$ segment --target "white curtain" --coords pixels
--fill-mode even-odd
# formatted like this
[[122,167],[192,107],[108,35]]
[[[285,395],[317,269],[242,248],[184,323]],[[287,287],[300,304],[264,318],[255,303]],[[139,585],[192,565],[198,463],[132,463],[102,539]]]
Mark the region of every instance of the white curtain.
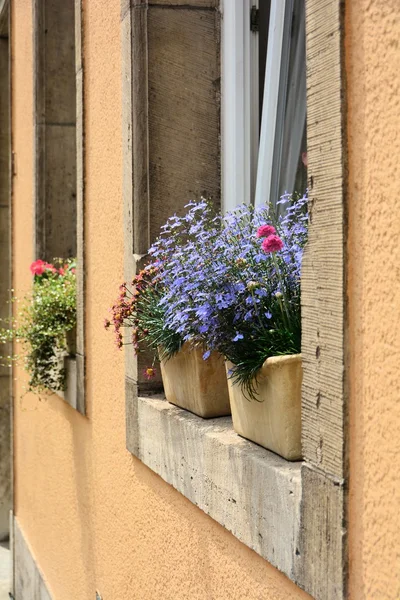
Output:
[[[255,204],[259,205],[271,202],[274,206],[283,193],[304,192],[304,189],[295,189],[297,182],[304,180],[305,168],[301,160],[301,154],[305,152],[306,100],[305,37],[305,15],[304,0],[272,0],[269,26],[265,81],[262,113],[260,143],[258,160]],[[305,187],[303,181],[300,185]]]

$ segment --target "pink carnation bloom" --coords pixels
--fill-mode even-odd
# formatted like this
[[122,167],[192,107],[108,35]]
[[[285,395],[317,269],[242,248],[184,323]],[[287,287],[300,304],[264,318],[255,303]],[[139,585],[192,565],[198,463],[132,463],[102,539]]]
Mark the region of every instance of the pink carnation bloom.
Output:
[[284,246],[283,242],[279,236],[277,235],[271,235],[262,241],[262,248],[266,253],[270,253],[280,251],[283,247]]
[[267,237],[271,235],[276,234],[276,230],[273,226],[269,225],[263,225],[258,228],[256,236],[259,238],[263,237]]

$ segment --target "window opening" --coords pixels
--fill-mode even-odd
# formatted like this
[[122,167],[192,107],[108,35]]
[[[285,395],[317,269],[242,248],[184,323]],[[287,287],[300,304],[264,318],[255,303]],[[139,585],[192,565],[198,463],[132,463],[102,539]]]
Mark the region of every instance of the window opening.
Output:
[[284,192],[303,194],[307,185],[305,34],[305,0],[247,0],[241,4],[225,1],[223,20],[223,187],[224,209],[229,210],[244,202],[259,205],[271,202],[275,204]]

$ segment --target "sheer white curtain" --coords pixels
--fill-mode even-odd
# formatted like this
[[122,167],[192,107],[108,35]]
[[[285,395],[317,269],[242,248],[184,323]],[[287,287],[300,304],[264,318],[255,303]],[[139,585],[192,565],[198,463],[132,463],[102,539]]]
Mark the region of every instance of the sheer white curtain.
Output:
[[304,0],[272,0],[269,26],[266,68],[259,151],[258,159],[255,204],[275,203],[284,192],[292,193],[296,191],[302,193],[305,189],[296,189],[296,180],[301,182],[304,169],[301,160],[301,155],[305,150],[306,98],[305,45],[305,19]]
[[[305,0],[223,0],[222,5],[222,193],[224,210],[230,210],[243,203],[265,204],[270,202],[274,204],[284,192],[305,192],[306,169],[301,161],[301,154],[306,151],[305,125],[306,121],[305,25]],[[259,65],[263,64],[264,56],[259,63],[259,33],[250,27],[250,10],[260,8],[262,20],[259,25],[260,29],[265,28],[263,39],[267,38],[267,46],[264,88],[261,105],[259,82]],[[259,115],[261,111],[261,129],[259,133]]]

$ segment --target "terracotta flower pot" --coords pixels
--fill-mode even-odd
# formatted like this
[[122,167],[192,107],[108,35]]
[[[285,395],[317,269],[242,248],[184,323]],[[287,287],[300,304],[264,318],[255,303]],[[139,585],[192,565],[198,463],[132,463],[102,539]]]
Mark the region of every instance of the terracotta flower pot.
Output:
[[[234,384],[228,377],[228,383],[234,430],[240,435],[280,455],[288,460],[298,460],[302,458],[301,445],[301,401],[302,363],[301,354],[271,357],[264,362],[257,379],[257,400],[250,400],[245,397],[240,385]],[[227,370],[233,367],[227,362]]]
[[224,363],[222,356],[214,352],[207,360],[203,360],[203,350],[191,347],[189,343],[185,343],[181,350],[174,356],[166,361],[161,361],[161,371],[166,399],[170,402],[195,414],[204,418],[210,418],[228,415],[231,413],[229,400],[229,396]]

